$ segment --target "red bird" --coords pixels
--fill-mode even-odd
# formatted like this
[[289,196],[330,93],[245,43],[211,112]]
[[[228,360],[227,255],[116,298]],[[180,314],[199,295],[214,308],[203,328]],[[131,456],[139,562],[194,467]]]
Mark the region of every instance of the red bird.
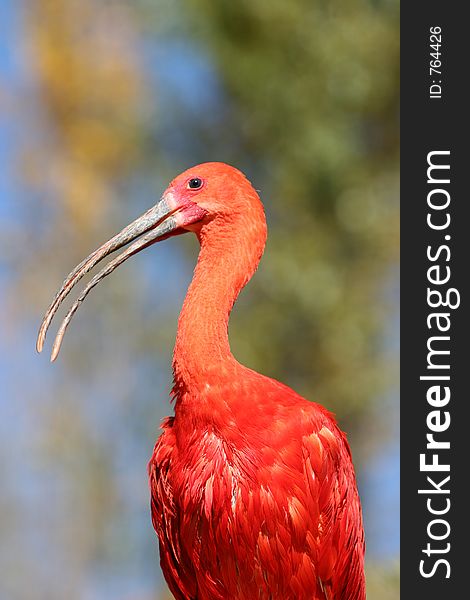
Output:
[[93,278],[70,310],[60,328],[51,354],[55,360],[68,323],[89,290],[131,255],[159,240],[192,230],[200,242],[199,259],[180,315],[173,361],[175,415],[166,419],[149,464],[152,520],[159,539],[162,570],[174,597],[181,600],[364,600],[364,539],[361,511],[350,450],[344,433],[339,429],[332,414],[318,404],[306,400],[282,383],[264,376],[238,363],[231,353],[228,338],[228,318],[236,298],[256,270],[266,242],[266,222],[259,196],[241,172],[223,163],[207,163],[189,169],[173,180],[160,202],[85,259],[68,276],[46,314],[39,333],[37,347],[41,352],[48,326],[59,305],[80,278],[106,256],[130,242],[135,241]]

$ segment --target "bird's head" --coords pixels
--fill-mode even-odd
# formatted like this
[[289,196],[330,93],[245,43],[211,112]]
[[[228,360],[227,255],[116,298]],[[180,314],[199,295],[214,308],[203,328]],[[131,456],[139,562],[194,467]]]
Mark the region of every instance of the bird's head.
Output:
[[54,315],[63,301],[80,279],[104,258],[119,249],[128,246],[125,250],[108,263],[98,274],[93,277],[71,308],[61,324],[53,346],[51,361],[57,357],[65,331],[72,317],[90,290],[132,255],[153,244],[169,237],[191,231],[201,235],[211,224],[222,222],[229,227],[237,220],[243,227],[253,228],[248,225],[259,222],[265,228],[263,208],[256,192],[242,173],[236,169],[223,163],[205,163],[185,171],[172,181],[158,203],[93,252],[71,271],[58,291],[44,317],[38,334],[37,345],[38,352],[42,351],[47,331]]
[[[242,172],[224,163],[211,162],[202,164],[184,171],[172,181],[163,195],[168,205],[178,207],[175,217],[179,224],[175,233],[195,232],[204,250],[204,257],[214,264],[223,257],[231,256],[230,260],[247,260],[248,255],[254,259],[245,265],[246,270],[245,275],[249,277],[258,263],[266,241],[266,224],[263,206],[257,193]],[[194,214],[200,215],[202,210],[204,216],[195,219],[185,218],[184,223],[182,217]]]
[[172,181],[163,195],[169,204],[180,207],[183,212],[193,206],[204,211],[203,217],[191,223],[182,224],[181,227],[197,231],[207,223],[218,217],[231,221],[239,217],[252,216],[263,211],[258,195],[244,175],[238,170],[224,163],[211,162],[202,164],[189,169],[178,176]]

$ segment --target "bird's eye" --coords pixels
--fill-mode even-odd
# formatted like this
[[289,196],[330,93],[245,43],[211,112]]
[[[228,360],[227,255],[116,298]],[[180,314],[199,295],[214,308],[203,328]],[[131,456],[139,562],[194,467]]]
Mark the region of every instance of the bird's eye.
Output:
[[201,188],[203,183],[202,179],[195,177],[197,178],[191,178],[188,183],[188,188],[191,189],[197,189]]

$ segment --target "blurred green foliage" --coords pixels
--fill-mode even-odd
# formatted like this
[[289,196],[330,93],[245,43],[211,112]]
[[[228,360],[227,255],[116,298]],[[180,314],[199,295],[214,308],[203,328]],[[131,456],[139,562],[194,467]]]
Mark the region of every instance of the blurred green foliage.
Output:
[[242,139],[242,161],[252,175],[266,205],[270,224],[269,245],[260,273],[255,278],[232,327],[232,342],[237,355],[255,368],[289,383],[307,397],[325,403],[351,431],[383,386],[390,365],[384,364],[382,329],[388,308],[384,287],[397,258],[398,236],[398,5],[393,2],[373,2],[364,0],[298,1],[187,2],[198,41],[207,47],[228,92],[232,108],[231,131],[223,131],[224,139],[236,136]]

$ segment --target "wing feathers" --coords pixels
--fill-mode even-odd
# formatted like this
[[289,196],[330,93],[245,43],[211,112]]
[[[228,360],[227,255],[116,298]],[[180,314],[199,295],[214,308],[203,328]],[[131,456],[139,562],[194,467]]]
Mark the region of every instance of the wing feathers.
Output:
[[244,453],[243,444],[238,447],[225,441],[215,432],[208,431],[178,446],[174,437],[172,418],[164,422],[164,434],[157,443],[149,468],[152,503],[152,519],[160,541],[162,569],[173,593],[178,600],[250,599],[257,600],[365,600],[363,566],[364,546],[361,512],[350,451],[345,437],[325,410],[310,418],[305,410],[303,416],[289,432],[283,423],[276,422],[274,429],[280,434],[254,452]]

